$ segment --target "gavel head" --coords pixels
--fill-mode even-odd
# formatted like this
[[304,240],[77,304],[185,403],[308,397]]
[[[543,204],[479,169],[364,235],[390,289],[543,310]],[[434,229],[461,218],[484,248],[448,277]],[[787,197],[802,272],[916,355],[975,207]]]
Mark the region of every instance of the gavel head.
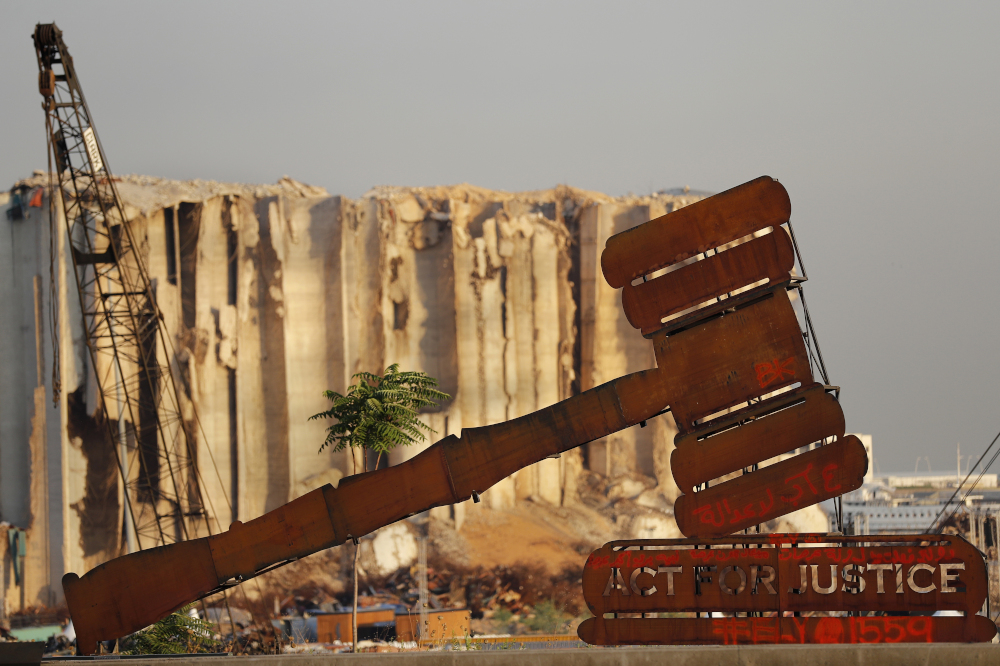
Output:
[[[602,255],[602,269],[610,286],[623,289],[622,302],[627,320],[653,342],[659,375],[679,432],[671,462],[675,481],[685,491],[813,443],[828,440],[834,445],[811,457],[799,456],[743,477],[738,489],[732,480],[714,486],[712,493],[682,496],[674,507],[679,527],[688,536],[724,535],[858,487],[867,466],[867,457],[857,438],[844,438],[844,418],[837,399],[813,379],[809,351],[788,291],[804,280],[793,275],[796,251],[786,226],[792,210],[786,189],[774,179],[764,176],[611,237]],[[722,502],[739,492],[742,504],[723,517]],[[805,474],[798,485],[775,487],[777,474],[790,478]],[[719,497],[719,509],[706,504],[710,497]],[[821,468],[828,477],[812,479]]]
[[[680,430],[690,429],[695,420],[795,382],[811,381],[807,352],[785,288],[791,283],[795,256],[789,235],[782,225],[789,221],[791,206],[785,187],[766,175],[611,237],[600,259],[605,277],[611,287],[622,288],[622,304],[628,321],[655,344],[657,365],[665,374],[664,380],[675,386],[671,408]],[[723,316],[740,311],[740,317]]]
[[789,221],[791,208],[787,190],[774,179],[764,176],[610,237],[601,258],[603,274],[611,287],[623,289],[623,306],[628,321],[647,337],[663,329],[673,330],[682,322],[705,315],[709,305],[761,286],[770,287],[790,280],[794,262],[793,247],[782,226]]

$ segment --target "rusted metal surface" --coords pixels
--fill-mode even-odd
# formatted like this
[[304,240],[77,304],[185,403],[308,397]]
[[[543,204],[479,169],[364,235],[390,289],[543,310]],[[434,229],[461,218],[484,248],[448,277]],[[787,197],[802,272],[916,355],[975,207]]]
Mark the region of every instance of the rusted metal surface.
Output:
[[859,439],[853,435],[692,494],[681,495],[675,502],[674,513],[679,529],[688,537],[704,537],[723,536],[767,521],[859,488],[868,467],[867,454]]
[[620,288],[637,278],[744,237],[762,229],[783,224],[789,220],[791,209],[789,197],[784,187],[770,176],[763,176],[754,180],[670,213],[610,238],[602,255],[601,264],[605,278],[612,288]]
[[652,279],[635,285],[625,284],[622,294],[623,308],[629,322],[645,334],[664,328],[661,319],[763,280],[771,284],[786,280],[790,275],[794,262],[793,246],[787,232],[778,226],[773,232]]
[[427,645],[457,638],[464,641],[466,637],[470,636],[471,620],[471,611],[466,609],[459,609],[445,610],[441,609],[429,613],[425,625],[419,626],[419,615],[400,614],[395,616],[396,640],[400,642],[420,641],[423,645]]
[[690,619],[628,618],[600,620],[591,617],[579,625],[578,636],[591,645],[693,645],[826,644],[846,643],[867,644],[890,643],[990,642],[996,634],[996,626],[987,617],[876,617],[738,617]]
[[345,478],[336,489],[327,485],[245,524],[236,522],[226,533],[126,555],[99,566],[81,577],[71,573],[63,577],[64,590],[78,636],[78,653],[93,654],[98,641],[115,639],[147,626],[187,603],[249,578],[270,567],[360,537],[393,522],[428,509],[469,499],[473,492],[482,492],[518,469],[648,419],[667,407],[658,369],[628,375],[524,417],[493,426],[463,430],[463,437],[448,436],[412,459],[391,468]]
[[676,482],[683,492],[688,493],[696,486],[826,438],[839,438],[845,434],[845,419],[839,403],[821,384],[812,384],[779,395],[715,420],[675,439],[675,449],[671,456],[671,471]]
[[724,314],[733,312],[744,306],[757,300],[768,293],[780,287],[788,288],[791,282],[790,277],[787,281],[780,283],[771,283],[753,288],[730,297],[706,304],[697,309],[671,317],[661,324],[660,328],[650,330],[642,329],[641,334],[648,339],[652,339],[661,335],[669,336],[678,334],[700,323]]
[[219,582],[214,569],[209,541],[204,538],[145,550],[117,558],[100,565],[81,577],[69,572],[62,579],[64,593],[77,635],[77,653],[83,655],[94,654],[98,641],[115,639],[145,627],[218,586]]
[[707,539],[612,541],[590,555],[584,568],[582,583],[585,601],[593,614],[599,617],[606,613],[694,612],[910,611],[958,610],[973,614],[981,608],[987,593],[987,573],[982,557],[974,547],[958,537],[939,535],[888,536],[840,536],[800,534],[774,534]]
[[229,581],[235,582],[273,564],[304,556],[339,543],[332,525],[323,488],[307,494],[246,524],[235,522],[228,531],[218,535],[149,549],[123,556],[100,565],[82,577],[70,572],[63,577],[63,588],[76,630],[78,653],[92,655],[99,640],[112,640],[147,626],[180,607],[204,596]]
[[803,337],[786,291],[780,288],[768,292],[755,302],[735,311],[701,323],[675,335],[657,334],[653,339],[657,365],[662,371],[669,403],[679,431],[683,433],[694,428],[696,420],[795,383],[807,384],[813,381]]
[[473,491],[481,492],[514,472],[547,456],[566,451],[652,417],[667,407],[668,400],[663,373],[658,369],[632,374],[520,418],[493,426],[463,430],[461,439],[446,448],[449,467],[453,476],[456,492],[461,501],[468,498]]

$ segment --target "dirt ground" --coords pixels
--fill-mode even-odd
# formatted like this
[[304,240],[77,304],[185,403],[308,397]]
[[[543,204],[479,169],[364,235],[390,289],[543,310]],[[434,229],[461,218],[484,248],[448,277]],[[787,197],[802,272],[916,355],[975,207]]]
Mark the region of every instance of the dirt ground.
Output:
[[[511,511],[470,511],[460,531],[464,541],[467,560],[470,565],[487,568],[519,564],[543,566],[553,574],[569,568],[582,568],[590,552],[606,541],[617,538],[612,524],[596,514],[582,509],[555,508],[523,501]],[[581,530],[581,523],[590,523],[590,529]],[[601,530],[601,522],[608,522]]]

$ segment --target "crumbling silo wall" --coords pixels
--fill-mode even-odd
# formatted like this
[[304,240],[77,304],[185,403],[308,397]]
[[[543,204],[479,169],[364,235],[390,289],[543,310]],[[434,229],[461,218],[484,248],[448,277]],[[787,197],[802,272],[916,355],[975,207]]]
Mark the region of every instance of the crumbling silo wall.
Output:
[[[344,391],[357,371],[379,372],[392,363],[433,375],[452,399],[420,416],[436,432],[424,443],[395,451],[378,465],[398,464],[444,436],[524,415],[616,377],[654,366],[651,345],[625,322],[618,292],[607,286],[600,272],[600,254],[608,237],[698,198],[678,195],[615,198],[567,187],[518,194],[467,186],[375,189],[354,201],[285,178],[271,187],[124,177],[118,186],[153,285],[172,349],[165,349],[179,392],[183,425],[192,436],[199,475],[182,482],[202,494],[215,531],[254,518],[318,486],[377,464],[349,452],[319,451],[328,424],[308,417],[327,408],[323,390]],[[47,241],[39,219],[0,239],[0,268],[17,271],[19,282],[4,283],[0,301],[9,335],[0,339],[0,371],[10,376],[0,424],[0,514],[29,522],[35,485],[7,479],[36,478],[26,442],[48,454],[49,522],[46,581],[53,596],[63,571],[83,571],[123,551],[121,484],[101,433],[96,384],[83,341],[78,300],[63,232],[56,240],[53,290],[43,278],[39,299],[43,311],[58,312],[56,334],[62,389],[58,409],[47,412],[44,424],[36,418],[37,386],[51,396],[51,365],[51,348],[36,343],[34,275],[49,276]],[[522,470],[485,493],[482,509],[503,510],[525,499],[557,506],[579,501],[577,486],[585,469],[611,477],[634,475],[654,479],[661,509],[676,495],[667,466],[674,429],[669,415]],[[468,503],[434,510],[460,528]],[[48,179],[41,175],[22,183],[29,188],[45,187]]]

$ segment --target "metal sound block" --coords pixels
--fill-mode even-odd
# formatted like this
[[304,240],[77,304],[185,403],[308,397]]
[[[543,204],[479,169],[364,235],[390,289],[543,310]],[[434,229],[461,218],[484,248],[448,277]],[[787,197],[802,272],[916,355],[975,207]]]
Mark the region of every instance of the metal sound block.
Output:
[[845,432],[845,419],[838,400],[828,393],[828,387],[815,383],[760,402],[712,421],[686,434],[675,437],[675,449],[671,456],[671,468],[674,479],[683,492],[689,493],[699,485],[827,438],[841,438]]
[[793,246],[788,233],[779,226],[773,232],[749,241],[730,250],[719,253],[637,285],[625,284],[622,294],[622,305],[628,321],[646,336],[665,327],[662,318],[681,312],[764,280],[770,285],[790,279],[794,261]]
[[[986,565],[977,550],[959,537],[938,535],[880,536],[837,536],[813,534],[773,534],[737,538],[621,541],[610,542],[590,555],[583,571],[583,595],[594,616],[579,627],[580,638],[592,644],[683,644],[988,641],[997,633],[989,619],[975,616],[988,595]],[[941,609],[965,612],[965,617],[835,617],[815,615],[821,611],[933,612]],[[695,613],[726,613],[728,617],[690,618],[622,617],[618,614]],[[756,613],[760,617],[734,617],[739,613]],[[788,617],[806,611],[811,617]]]
[[797,383],[804,385],[812,384],[813,380],[807,352],[795,313],[784,286],[760,294],[759,298],[735,310],[702,322],[674,335],[659,333],[652,338],[657,365],[664,373],[663,382],[678,430],[683,434],[695,429],[697,420],[709,418],[722,410],[737,406]]
[[868,466],[867,452],[860,440],[852,435],[816,449],[795,456],[695,493],[680,496],[675,502],[674,513],[679,528],[687,537],[716,537],[733,533],[854,490],[861,486]]
[[611,288],[620,288],[637,278],[739,239],[769,226],[776,227],[789,221],[791,210],[790,198],[784,187],[771,177],[764,176],[685,207],[613,236],[608,240],[601,258],[602,271]]

